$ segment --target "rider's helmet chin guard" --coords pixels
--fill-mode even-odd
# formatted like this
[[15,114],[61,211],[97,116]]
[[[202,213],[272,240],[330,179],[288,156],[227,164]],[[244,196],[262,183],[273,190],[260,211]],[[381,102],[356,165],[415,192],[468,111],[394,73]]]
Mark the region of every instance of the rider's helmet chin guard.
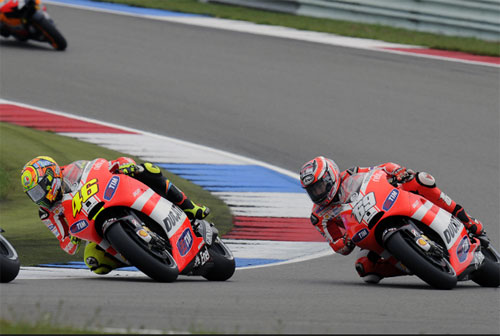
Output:
[[62,177],[62,172],[55,160],[47,156],[39,156],[26,163],[21,172],[21,181],[24,191],[33,202],[40,206],[49,208],[54,204],[61,193]]
[[312,201],[316,204],[322,206],[328,205],[335,197],[339,189],[340,183],[340,170],[334,161],[323,156],[319,156],[303,165],[300,171],[300,178],[302,186],[307,192]]

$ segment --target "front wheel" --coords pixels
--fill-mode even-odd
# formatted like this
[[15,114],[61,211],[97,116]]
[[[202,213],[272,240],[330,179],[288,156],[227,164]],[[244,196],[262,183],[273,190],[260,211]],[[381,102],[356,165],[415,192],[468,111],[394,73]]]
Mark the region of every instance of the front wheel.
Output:
[[54,48],[61,51],[66,49],[67,45],[67,41],[64,37],[50,20],[43,16],[33,21],[33,26],[42,33],[44,37],[51,45]]
[[9,282],[15,279],[19,273],[20,267],[20,263],[18,255],[16,251],[12,245],[0,234],[0,282],[5,283]]
[[223,281],[227,280],[232,277],[235,271],[236,266],[234,258],[231,252],[218,237],[214,242],[208,249],[213,265],[203,276],[205,279],[212,281]]
[[457,283],[456,273],[451,265],[445,257],[438,257],[425,254],[423,250],[419,248],[411,238],[401,231],[396,231],[385,241],[385,245],[388,251],[397,259],[421,279],[433,287],[439,289],[451,289],[455,287]]
[[107,229],[106,236],[112,246],[132,264],[155,281],[164,282],[172,282],[177,279],[179,272],[177,264],[170,253],[165,249],[160,250],[151,248],[144,240],[139,237],[133,228],[121,222],[117,222]]

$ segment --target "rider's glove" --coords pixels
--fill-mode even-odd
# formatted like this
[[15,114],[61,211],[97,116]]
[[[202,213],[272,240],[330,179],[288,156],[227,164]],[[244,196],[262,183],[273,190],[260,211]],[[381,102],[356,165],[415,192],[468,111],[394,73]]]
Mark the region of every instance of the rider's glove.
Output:
[[73,246],[69,245],[68,248],[73,249],[74,252],[69,253],[71,254],[75,254],[79,251],[82,240],[81,239],[74,236],[70,236],[70,243],[74,245]]
[[136,174],[140,174],[144,169],[143,167],[132,163],[127,163],[127,164],[120,165],[116,171],[116,173],[119,173],[127,175],[132,177],[136,175]]
[[412,170],[404,167],[400,167],[400,168],[395,169],[391,174],[396,182],[402,184],[400,183],[405,183],[410,181],[414,178],[416,173]]
[[72,244],[73,243],[75,245],[79,245],[81,241],[81,239],[74,236],[71,236],[70,240]]
[[351,250],[353,250],[355,248],[355,244],[352,240],[348,235],[346,232],[343,237],[343,242],[346,247]]

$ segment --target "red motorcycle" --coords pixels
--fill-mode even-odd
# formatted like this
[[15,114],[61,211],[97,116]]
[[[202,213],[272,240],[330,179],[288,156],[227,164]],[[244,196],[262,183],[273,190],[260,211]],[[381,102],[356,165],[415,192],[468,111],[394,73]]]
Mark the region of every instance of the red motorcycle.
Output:
[[71,169],[71,173],[66,178],[73,191],[64,195],[62,202],[68,223],[70,234],[81,239],[94,242],[127,265],[132,265],[156,281],[167,282],[175,281],[179,275],[199,275],[209,280],[218,281],[225,281],[233,275],[235,270],[235,261],[231,252],[218,236],[218,232],[214,225],[204,220],[195,220],[191,222],[180,208],[159,195],[140,181],[123,174],[114,174],[109,171],[109,162],[104,159],[96,159],[92,161],[78,161],[68,165],[66,169]]
[[469,235],[464,225],[453,215],[420,196],[403,190],[381,169],[377,169],[367,174],[356,174],[347,178],[343,185],[346,202],[342,207],[341,214],[348,235],[359,248],[373,251],[385,259],[395,258],[396,266],[407,273],[415,275],[433,287],[440,289],[453,289],[459,281],[471,280],[482,286],[497,288],[500,284],[500,254],[495,250],[486,236],[475,236]]
[[54,22],[46,11],[45,7],[41,5],[41,0],[7,0],[0,6],[0,34],[5,37],[9,37],[11,35],[19,41],[26,41],[30,39],[43,42],[48,42],[51,46],[57,50],[65,50],[67,46],[67,41],[56,27]]

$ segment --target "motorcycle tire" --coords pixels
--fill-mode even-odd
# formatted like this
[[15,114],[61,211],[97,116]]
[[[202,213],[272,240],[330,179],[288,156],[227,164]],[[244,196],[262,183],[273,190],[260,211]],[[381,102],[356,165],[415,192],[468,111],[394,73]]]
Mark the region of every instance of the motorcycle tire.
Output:
[[[436,289],[451,289],[455,287],[457,283],[457,278],[454,270],[447,260],[443,258],[440,260],[431,260],[430,256],[425,255],[421,249],[416,245],[410,237],[407,238],[401,231],[397,231],[390,236],[385,242],[385,245],[388,251],[398,260],[408,268],[411,272]],[[435,262],[442,263],[443,266],[438,266]]]
[[17,253],[13,246],[0,234],[0,282],[5,283],[9,282],[15,279],[19,273],[20,267],[20,261]]
[[134,230],[123,223],[117,222],[106,231],[106,237],[113,247],[116,250],[126,258],[129,262],[151,278],[156,281],[163,282],[172,282],[177,279],[179,272],[177,264],[171,254],[167,251],[162,251],[163,255],[161,256],[151,250],[145,241],[138,237]]
[[43,34],[43,35],[51,45],[55,49],[61,51],[67,49],[67,42],[63,35],[59,31],[51,21],[44,17],[40,17],[32,22],[33,26]]
[[208,248],[209,253],[214,264],[203,276],[206,279],[210,281],[225,281],[232,277],[235,271],[236,266],[234,258],[232,254],[229,250],[219,238]]
[[471,275],[471,280],[483,287],[500,287],[500,262],[493,252],[492,252],[487,248],[482,250],[485,258],[478,270],[474,271]]

